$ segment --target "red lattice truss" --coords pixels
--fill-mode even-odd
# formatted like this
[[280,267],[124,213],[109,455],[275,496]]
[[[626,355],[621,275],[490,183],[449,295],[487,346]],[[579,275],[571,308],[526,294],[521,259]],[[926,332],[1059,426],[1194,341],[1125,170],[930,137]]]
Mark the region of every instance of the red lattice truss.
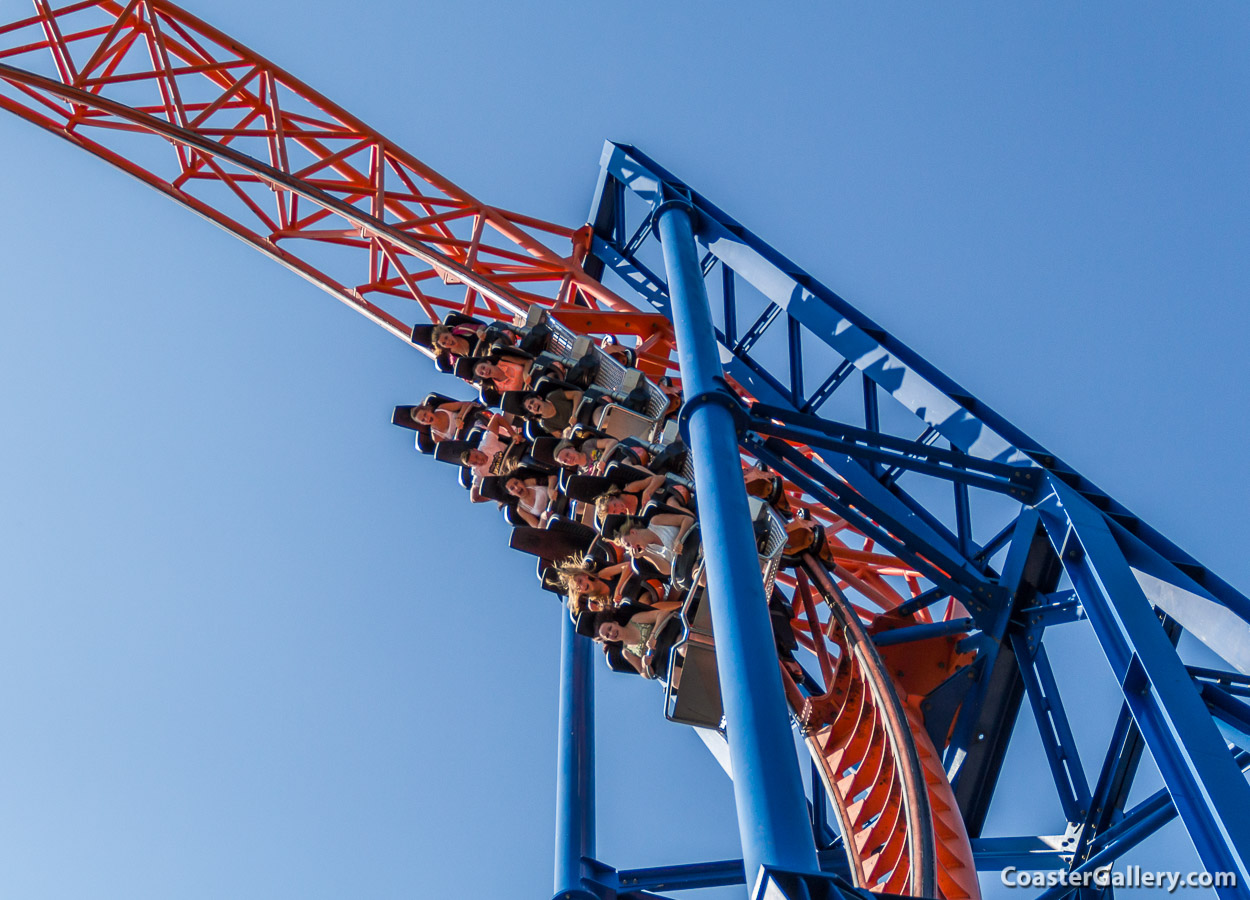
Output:
[[307,278],[398,336],[407,339],[414,323],[439,321],[450,309],[485,318],[509,318],[535,304],[576,316],[583,328],[599,334],[638,334],[642,352],[658,362],[669,359],[672,332],[664,317],[638,310],[582,271],[590,234],[484,204],[297,79],[185,11],[162,1],[82,2],[54,8],[45,0],[34,0],[35,16],[0,27],[0,106],[59,135],[180,202]]

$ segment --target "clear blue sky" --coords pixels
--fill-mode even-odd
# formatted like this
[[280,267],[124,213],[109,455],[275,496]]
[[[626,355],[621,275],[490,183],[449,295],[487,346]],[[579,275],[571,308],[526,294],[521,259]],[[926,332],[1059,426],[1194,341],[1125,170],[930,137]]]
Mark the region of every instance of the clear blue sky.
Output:
[[[506,526],[489,507],[469,508],[449,469],[417,456],[389,410],[444,385],[420,355],[218,231],[75,149],[12,118],[0,118],[0,379],[5,438],[0,447],[0,893],[20,898],[545,897],[550,893],[558,620],[554,600],[534,587],[532,560],[505,551]],[[1250,181],[1249,10],[1236,3],[669,4],[357,3],[217,0],[190,8],[315,86],[484,200],[575,226],[585,219],[604,138],[635,142],[1236,585],[1250,587],[1245,470]],[[652,686],[604,673],[599,680],[600,855],[624,867],[737,854],[730,785],[690,733],[663,723]],[[1058,829],[1057,810],[1021,788],[1003,795],[991,827]],[[1090,757],[1109,728],[1107,694],[1090,687],[1078,706],[1078,742]],[[1064,685],[1081,686],[1106,672],[1075,636],[1055,649]],[[1143,858],[1186,858],[1186,837],[1175,831],[1142,847]],[[1028,723],[1008,779],[1040,764]],[[4,0],[5,20],[28,6]]]

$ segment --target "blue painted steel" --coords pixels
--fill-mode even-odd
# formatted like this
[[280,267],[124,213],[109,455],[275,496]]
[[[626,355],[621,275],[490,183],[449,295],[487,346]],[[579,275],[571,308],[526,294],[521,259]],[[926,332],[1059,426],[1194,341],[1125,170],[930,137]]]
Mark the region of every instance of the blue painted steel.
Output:
[[617,873],[617,890],[692,890],[745,884],[744,866],[741,859],[688,864],[623,870]]
[[[848,428],[845,437],[833,437],[800,427],[778,424],[753,416],[750,427],[759,433],[849,456],[860,461],[867,469],[885,461],[900,468],[1008,495],[1022,500],[1032,495],[1034,489],[1015,478],[1005,478],[992,474],[981,474],[975,463],[967,467],[957,465],[960,454],[899,440],[890,441],[883,434],[879,443],[852,433],[857,430]],[[963,552],[963,558],[971,557],[969,548]],[[908,448],[894,444],[911,444]]]
[[958,548],[963,556],[971,556],[973,547],[969,483],[959,478],[955,478],[954,489],[956,525],[956,534],[958,541]]
[[597,237],[593,241],[593,253],[622,277],[628,285],[660,313],[671,318],[671,309],[666,290],[653,273],[639,262],[626,257],[614,246]]
[[1250,696],[1250,676],[1240,673],[1195,666],[1187,666],[1187,669],[1196,680],[1210,682],[1217,685],[1230,694]]
[[[956,778],[957,797],[975,835],[1017,708],[1006,698],[1027,689],[1046,731],[1068,816],[1089,824],[1085,809],[1118,792],[1116,777],[1101,778],[1093,800],[1075,761],[1075,751],[1048,668],[1034,664],[1045,626],[1088,616],[1107,657],[1207,867],[1235,871],[1245,886],[1248,824],[1232,812],[1250,796],[1212,719],[1149,606],[1154,602],[1238,669],[1250,672],[1250,601],[851,306],[633,147],[608,144],[603,159],[600,194],[616,197],[614,230],[597,228],[593,252],[638,290],[648,303],[674,317],[680,331],[685,315],[676,293],[699,293],[708,331],[714,333],[702,281],[720,262],[726,326],[717,349],[726,373],[761,402],[813,411],[856,370],[864,377],[864,427],[876,429],[875,391],[883,389],[926,423],[925,439],[938,433],[964,454],[1045,476],[1057,495],[1038,506],[1054,546],[1075,551],[1062,562],[1078,588],[1081,604],[1053,593],[1055,565],[1037,532],[1038,514],[1030,509],[980,548],[973,539],[978,514],[961,486],[946,520],[894,484],[907,460],[879,458],[851,447],[820,445],[820,463],[791,458],[772,442],[748,434],[744,442],[766,462],[786,464],[793,481],[916,568],[938,585],[906,605],[917,609],[951,594],[964,601],[993,645],[977,659],[982,676],[963,703],[946,761]],[[675,278],[660,220],[675,215],[663,205],[676,195],[690,200],[706,256],[691,242],[683,278]],[[1084,866],[1139,839],[1168,811],[1161,808],[1142,812],[1085,839]],[[661,231],[670,285],[666,287],[634,254],[651,224]],[[785,315],[789,355],[782,368],[751,355],[770,328],[779,325]],[[1250,724],[1250,711],[1230,695],[1241,687],[1220,682],[1223,689],[1203,688],[1225,719]],[[810,337],[840,354],[830,374],[803,372],[803,354]],[[740,277],[767,300],[763,313],[753,308],[744,334],[734,285]],[[623,197],[630,190],[649,206],[648,221],[627,241]],[[1013,542],[1001,577],[988,564],[1010,537]],[[705,402],[689,421],[708,413],[728,423],[733,412]],[[1114,741],[1106,765],[1122,768],[1126,758]],[[1023,592],[1015,591],[1027,557],[1032,573]],[[933,467],[946,464],[918,451],[910,458]],[[972,477],[956,482],[989,488]],[[688,397],[706,392],[687,385]],[[991,474],[969,465],[969,474]]]
[[555,900],[593,900],[595,895],[587,889],[587,881],[592,872],[586,861],[595,857],[594,701],[591,641],[578,635],[570,618],[562,615],[559,724],[557,754],[555,892]]
[[[1015,660],[1003,654],[1006,648],[1004,641],[1014,602],[1026,581],[1026,572],[1035,541],[1041,541],[1039,516],[1034,510],[1025,508],[1012,526],[1011,540],[999,584],[1009,594],[1009,601],[999,605],[992,615],[982,615],[978,621],[982,631],[989,639],[979,656],[980,671],[971,694],[960,707],[943,760],[971,837],[979,837],[1009,738],[1017,717],[1020,697],[1013,687],[1017,679],[1012,670],[1016,665]],[[1001,693],[991,697],[994,689]]]
[[[600,162],[607,181],[614,180],[654,208],[674,191],[688,197],[700,216],[700,239],[722,264],[762,293],[778,310],[768,310],[769,325],[781,311],[804,326],[814,339],[822,341],[957,447],[975,456],[1025,465],[1044,467],[1087,495],[1094,496],[1115,528],[1154,552],[1173,574],[1163,579],[1183,578],[1198,593],[1216,601],[1250,623],[1250,600],[1008,422],[850,304],[637,149],[628,145],[607,143]],[[789,377],[777,378],[749,355],[749,346],[731,340],[726,345],[726,372],[759,399],[792,406]],[[1250,672],[1250,643],[1245,642],[1246,668]],[[1198,633],[1183,616],[1175,616],[1187,628]]]
[[[801,405],[800,411],[804,413],[814,413],[829,398],[854,370],[853,364],[847,360],[843,360],[810,397]],[[727,267],[723,270],[727,272],[733,271]]]
[[[955,469],[964,469],[993,476],[1028,490],[1016,496],[1023,499],[1033,496],[1042,479],[1042,471],[1035,468],[1011,465],[984,460],[955,449],[946,449],[934,446],[932,442],[938,435],[935,429],[929,428],[916,440],[901,438],[881,431],[879,426],[861,428],[841,422],[828,421],[812,414],[798,412],[787,408],[758,402],[751,405],[751,428],[762,433],[771,433],[770,428],[787,427],[808,435],[822,436],[877,449],[894,451],[900,458],[894,461],[905,465],[909,458],[944,464]],[[870,419],[869,426],[876,422],[875,416]]]
[[[1167,790],[1160,790],[1138,805],[1093,844],[1098,851],[1070,869],[1074,873],[1091,872],[1112,862],[1124,853],[1156,832],[1176,816],[1177,811]],[[1057,886],[1042,893],[1035,900],[1058,900],[1077,889],[1071,887]],[[1234,765],[1244,768],[1250,761],[1250,753],[1241,752],[1234,759]],[[1244,882],[1239,882],[1239,886],[1229,891],[1229,896],[1244,897],[1246,892]]]
[[787,443],[773,438],[763,441],[749,434],[742,442],[754,454],[847,520],[858,530],[903,559],[944,590],[958,597],[976,617],[991,613],[1002,605],[1004,595],[1001,589],[963,559],[955,548],[929,526],[928,522],[915,515],[852,458],[830,452],[821,459],[831,462],[842,479],[834,478]]
[[770,865],[796,871],[819,871],[816,849],[807,822],[807,808],[791,732],[743,482],[733,413],[715,398],[735,403],[726,391],[703,278],[698,263],[689,209],[675,201],[659,208],[656,217],[668,276],[683,387],[689,410],[686,422],[698,488],[697,495],[720,682],[726,717],[740,835],[747,875],[752,882],[761,866]]
[[802,325],[796,320],[789,318],[787,322],[788,328],[788,345],[791,364],[791,379],[790,388],[794,406],[801,407],[804,403],[804,388],[802,354]]
[[899,616],[907,616],[912,615],[947,598],[951,594],[940,586],[927,590],[895,608],[895,614]]
[[1020,620],[1025,623],[1025,637],[1033,636],[1037,641],[1046,627],[1078,621],[1085,619],[1085,614],[1073,590],[1065,590],[1038,597],[1037,601],[1016,611]]
[[735,342],[737,338],[737,313],[736,288],[734,274],[730,268],[722,266],[722,286],[724,321],[724,337],[726,342]]
[[977,870],[983,872],[999,872],[1006,867],[1013,866],[1020,870],[1035,871],[1067,869],[1068,865],[1062,855],[1072,851],[1064,845],[1065,836],[1059,835],[1044,836],[1016,836],[972,839],[971,843]]
[[814,760],[810,763],[809,778],[809,788],[812,798],[810,812],[810,818],[814,842],[819,850],[827,846],[836,833],[832,829],[827,815],[828,797],[821,774],[821,769]]
[[[1149,834],[1149,830],[1142,834],[1141,826],[1148,820],[1152,823],[1155,830],[1176,816],[1177,812],[1174,802],[1166,787],[1157,791],[1125,813],[1122,819],[1091,841],[1093,849],[1100,852],[1113,845],[1119,846],[1124,836],[1131,834],[1141,834],[1143,838]],[[1250,767],[1250,751],[1239,750],[1232,756],[1234,765],[1243,773]]]
[[1212,872],[1234,872],[1241,888],[1218,890],[1222,897],[1250,897],[1250,820],[1244,813],[1250,806],[1250,792],[1220,733],[1101,514],[1085,497],[1052,476],[1050,480],[1054,493],[1039,509],[1048,533],[1083,604],[1128,705],[1204,865]]
[[1217,718],[1236,729],[1240,734],[1241,742],[1244,742],[1245,736],[1250,735],[1250,706],[1226,690],[1211,683],[1201,685],[1201,696]]
[[1143,744],[1127,705],[1122,704],[1096,785],[1091,795],[1090,808],[1081,827],[1079,839],[1073,858],[1075,865],[1082,862],[1092,853],[1093,841],[1123,815],[1123,807],[1139,764]]
[[[745,870],[742,860],[735,859],[620,870],[614,873],[608,871],[599,877],[598,882],[618,892],[663,890],[680,891],[711,888],[745,884]],[[850,879],[844,848],[839,843],[819,852],[818,856],[822,871]]]
[[954,634],[960,634],[975,628],[975,622],[971,617],[965,617],[941,622],[929,623],[881,632],[872,636],[873,643],[877,646],[886,646]]
[[[708,201],[691,190],[690,197],[701,216],[700,237],[710,251],[784,311],[804,324],[816,337],[832,347],[890,394],[944,433],[954,444],[975,455],[1009,462],[1026,461],[1021,451],[993,429],[989,421],[964,407],[959,400],[971,397],[857,310],[817,282]],[[635,148],[623,145],[607,144],[602,162],[607,172],[652,206],[666,200],[670,189],[688,190],[679,180]]]
[[845,878],[832,874],[815,874],[782,870],[775,867],[765,867],[750,896],[751,900],[875,900],[875,895],[866,890],[858,889]]
[[1035,718],[1042,743],[1064,813],[1069,822],[1082,821],[1090,810],[1090,791],[1071,729],[1044,648],[1039,642],[1030,646],[1028,636],[1014,632],[1009,637]]
[[1250,631],[1240,610],[1222,600],[1217,600],[1190,576],[1191,567],[1179,568],[1111,518],[1112,530],[1130,565],[1141,573],[1138,578],[1151,601],[1175,619],[1190,633],[1243,673],[1250,673]]

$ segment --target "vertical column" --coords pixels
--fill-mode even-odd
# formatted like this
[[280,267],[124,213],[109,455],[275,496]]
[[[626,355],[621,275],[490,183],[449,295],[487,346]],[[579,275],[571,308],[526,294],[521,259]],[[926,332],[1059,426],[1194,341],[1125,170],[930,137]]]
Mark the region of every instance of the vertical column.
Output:
[[554,881],[555,900],[594,900],[594,895],[584,888],[583,876],[586,872],[582,859],[595,856],[595,815],[593,677],[590,639],[577,635],[570,617],[562,615],[559,723],[557,765],[556,847]]
[[682,382],[688,410],[687,429],[697,483],[697,499],[722,696],[726,716],[738,821],[748,885],[755,883],[761,864],[799,873],[819,871],[761,577],[742,475],[735,423],[729,407],[735,402],[725,389],[718,347],[693,235],[692,210],[684,201],[667,201],[656,210],[657,228],[662,244],[673,314]]

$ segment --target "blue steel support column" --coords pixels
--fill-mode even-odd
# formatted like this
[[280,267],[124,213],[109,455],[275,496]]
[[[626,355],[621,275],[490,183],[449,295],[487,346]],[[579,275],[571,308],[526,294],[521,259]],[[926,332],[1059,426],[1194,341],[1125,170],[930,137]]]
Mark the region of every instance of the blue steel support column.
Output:
[[727,404],[733,402],[721,381],[723,374],[706,291],[695,246],[690,208],[682,201],[670,201],[657,208],[655,216],[666,266],[686,409],[688,438],[696,476],[698,509],[722,696],[726,716],[738,821],[748,885],[754,885],[761,865],[797,872],[816,873],[819,869],[764,594],[740,463],[734,418]]
[[585,889],[583,877],[587,872],[582,860],[595,856],[595,825],[593,675],[590,639],[577,635],[570,617],[562,616],[559,724],[557,759],[557,792],[554,900],[594,900],[594,894]]

